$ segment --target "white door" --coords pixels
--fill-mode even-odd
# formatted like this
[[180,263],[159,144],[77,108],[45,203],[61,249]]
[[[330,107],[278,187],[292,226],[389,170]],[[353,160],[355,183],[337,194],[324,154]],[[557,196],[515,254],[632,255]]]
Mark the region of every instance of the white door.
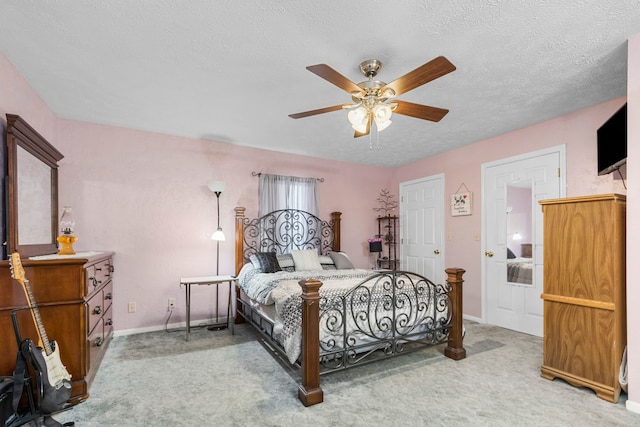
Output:
[[444,218],[443,214],[444,204],[443,197],[444,175],[440,174],[435,176],[418,179],[400,184],[400,219],[401,239],[400,256],[401,262],[400,269],[418,273],[437,283],[441,283],[445,276],[444,269],[444,251],[443,242]]
[[543,220],[539,200],[563,197],[565,190],[564,168],[565,162],[565,146],[560,146],[545,150],[482,165],[483,183],[483,282],[485,301],[484,305],[487,323],[538,336],[543,335],[543,303],[540,297],[543,291]]

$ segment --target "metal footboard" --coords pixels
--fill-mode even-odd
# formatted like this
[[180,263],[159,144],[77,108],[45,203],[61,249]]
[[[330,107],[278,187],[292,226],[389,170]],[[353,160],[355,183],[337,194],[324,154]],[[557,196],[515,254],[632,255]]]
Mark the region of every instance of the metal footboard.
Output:
[[437,285],[428,279],[414,273],[395,271],[380,273],[365,280],[344,295],[320,295],[320,354],[321,374],[336,371],[418,350],[424,347],[447,343],[451,320],[450,299],[450,285]]

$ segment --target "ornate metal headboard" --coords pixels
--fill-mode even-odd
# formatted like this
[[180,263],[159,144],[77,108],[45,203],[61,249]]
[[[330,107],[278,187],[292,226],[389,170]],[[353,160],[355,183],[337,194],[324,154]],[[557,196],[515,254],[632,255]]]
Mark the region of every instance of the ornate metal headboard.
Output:
[[286,253],[298,249],[311,249],[318,248],[321,254],[340,250],[340,228],[341,212],[331,212],[331,221],[325,221],[308,212],[294,209],[288,209],[275,211],[258,218],[252,219],[245,217],[245,207],[236,207],[235,234],[236,275],[254,252],[267,252]]

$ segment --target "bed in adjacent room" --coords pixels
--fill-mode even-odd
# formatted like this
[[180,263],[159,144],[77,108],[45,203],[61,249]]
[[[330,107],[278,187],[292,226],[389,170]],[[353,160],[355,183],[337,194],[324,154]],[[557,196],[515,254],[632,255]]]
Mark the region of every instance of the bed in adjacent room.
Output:
[[276,211],[255,220],[244,217],[245,208],[236,208],[236,269],[238,276],[237,321],[246,321],[254,325],[267,342],[287,363],[300,366],[303,376],[297,395],[306,407],[323,401],[319,375],[413,351],[428,345],[446,344],[445,355],[456,360],[465,358],[465,351],[462,345],[462,269],[447,269],[448,281],[444,284],[437,284],[415,273],[396,271],[377,271],[354,268],[347,254],[340,251],[340,213],[333,213],[331,221],[323,221],[311,214],[296,210]]
[[507,258],[507,282],[526,284],[532,284],[533,274],[533,262],[532,258],[515,257],[515,258]]

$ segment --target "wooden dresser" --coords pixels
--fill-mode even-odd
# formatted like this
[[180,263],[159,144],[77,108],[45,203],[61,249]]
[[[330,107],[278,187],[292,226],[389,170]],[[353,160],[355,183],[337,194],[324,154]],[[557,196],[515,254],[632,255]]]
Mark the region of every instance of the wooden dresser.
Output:
[[626,342],[625,236],[626,196],[614,194],[541,201],[544,217],[544,313],[544,354],[541,375],[547,379],[561,378],[573,385],[592,388],[600,398],[613,402],[617,401],[621,390],[618,379],[620,366]]
[[[74,257],[48,256],[22,260],[26,278],[30,283],[35,301],[38,305],[43,324],[49,339],[57,341],[62,362],[72,376],[72,401],[80,401],[87,398],[89,389],[107,347],[113,335],[112,307],[113,289],[113,252],[89,252],[78,254]],[[0,375],[11,375],[15,367],[17,347],[11,319],[12,310],[26,306],[27,302],[21,285],[11,278],[9,261],[0,261],[0,360]],[[32,338],[35,342],[37,335],[29,310],[21,310],[18,317],[22,338]]]

